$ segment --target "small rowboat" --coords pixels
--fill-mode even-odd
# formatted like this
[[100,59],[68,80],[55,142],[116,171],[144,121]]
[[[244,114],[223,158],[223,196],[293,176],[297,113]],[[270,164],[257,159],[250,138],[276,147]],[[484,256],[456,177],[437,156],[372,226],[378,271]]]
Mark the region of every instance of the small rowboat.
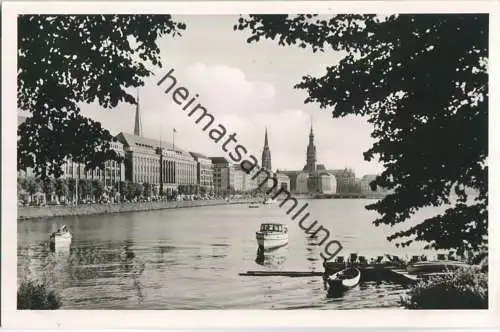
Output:
[[252,204],[254,205],[249,205],[249,208],[259,208],[260,206],[256,204]]
[[345,291],[354,287],[358,285],[361,277],[361,273],[359,269],[355,268],[347,268],[332,275],[327,278],[328,288],[329,293],[332,292],[340,292]]

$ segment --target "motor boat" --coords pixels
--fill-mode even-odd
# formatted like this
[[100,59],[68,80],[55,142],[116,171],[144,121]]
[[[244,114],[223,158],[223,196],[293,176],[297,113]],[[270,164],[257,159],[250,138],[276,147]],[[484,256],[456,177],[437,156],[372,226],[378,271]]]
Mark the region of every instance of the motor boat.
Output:
[[52,249],[65,248],[70,246],[72,238],[72,236],[68,228],[64,225],[57,230],[57,231],[52,233],[49,240],[51,250]]
[[275,199],[268,198],[264,200],[263,203],[264,204],[276,204],[279,202]]
[[259,249],[269,250],[267,249],[275,249],[283,246],[288,243],[288,229],[286,225],[277,223],[264,223],[260,225],[260,230],[256,232],[256,237]]

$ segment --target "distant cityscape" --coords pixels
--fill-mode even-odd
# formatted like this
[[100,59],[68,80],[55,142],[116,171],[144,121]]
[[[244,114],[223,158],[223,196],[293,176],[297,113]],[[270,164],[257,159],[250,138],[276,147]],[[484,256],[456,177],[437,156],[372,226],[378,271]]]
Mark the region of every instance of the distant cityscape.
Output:
[[[142,185],[142,190],[136,190],[139,196],[156,196],[162,194],[170,197],[181,194],[226,197],[230,195],[255,193],[258,189],[260,179],[246,173],[239,164],[233,164],[226,157],[214,156],[210,157],[197,152],[186,151],[176,146],[174,142],[169,142],[143,137],[140,103],[137,101],[133,134],[121,132],[115,136],[116,141],[111,142],[111,148],[119,155],[123,157],[123,162],[111,161],[105,162],[104,169],[85,170],[85,165],[68,159],[63,166],[63,174],[60,179],[77,181],[88,180],[99,183],[102,193],[122,194],[127,183]],[[261,166],[275,176],[278,182],[278,187],[300,195],[364,194],[385,193],[381,187],[372,192],[370,185],[377,175],[369,174],[357,179],[353,169],[327,169],[324,164],[317,164],[313,127],[311,125],[306,155],[306,163],[302,170],[272,170],[271,150],[269,144],[267,128],[265,130]],[[21,181],[34,178],[33,169],[18,170],[18,177]],[[34,189],[20,188],[20,194],[25,202],[33,199]],[[74,188],[59,191],[70,191],[70,196],[78,195]],[[23,116],[18,116],[18,126],[27,119]],[[48,196],[62,196],[55,191]]]

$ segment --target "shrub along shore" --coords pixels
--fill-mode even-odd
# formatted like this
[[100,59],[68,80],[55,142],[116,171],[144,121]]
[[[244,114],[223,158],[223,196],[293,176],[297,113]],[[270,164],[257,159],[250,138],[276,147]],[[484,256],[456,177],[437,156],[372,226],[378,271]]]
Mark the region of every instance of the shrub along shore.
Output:
[[220,205],[256,203],[257,199],[240,199],[227,201],[225,200],[204,200],[182,201],[168,201],[146,202],[134,202],[115,204],[84,204],[76,206],[51,205],[42,207],[18,207],[18,212],[17,219],[21,220],[41,218],[47,218],[69,216],[74,216],[132,212],[179,208],[185,208]]

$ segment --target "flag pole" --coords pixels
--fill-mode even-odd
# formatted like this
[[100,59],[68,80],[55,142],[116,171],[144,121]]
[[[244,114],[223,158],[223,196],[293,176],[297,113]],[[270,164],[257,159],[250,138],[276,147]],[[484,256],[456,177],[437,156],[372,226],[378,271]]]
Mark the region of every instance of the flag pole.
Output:
[[160,169],[159,180],[159,194],[161,198],[163,195],[163,180],[164,182],[163,175],[163,171],[164,173],[163,166],[163,159],[162,140],[162,124],[160,123],[160,155],[159,159],[160,163],[159,171]]
[[176,132],[175,128],[173,128],[172,135],[173,149],[175,153],[175,132]]

